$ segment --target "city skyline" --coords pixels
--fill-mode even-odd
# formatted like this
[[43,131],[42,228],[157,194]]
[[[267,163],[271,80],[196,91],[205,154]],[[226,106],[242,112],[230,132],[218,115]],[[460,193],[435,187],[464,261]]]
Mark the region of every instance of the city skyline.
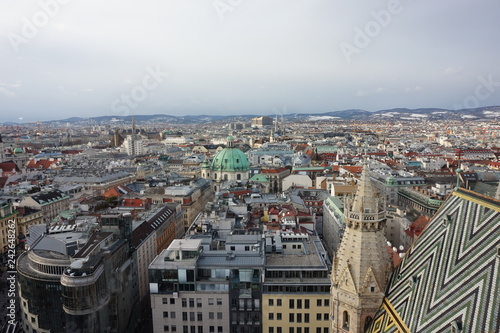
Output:
[[65,0],[42,0],[19,3],[12,1],[0,5],[0,31],[3,38],[0,48],[4,60],[0,66],[0,107],[3,121],[37,121],[105,115],[120,116],[149,114],[186,115],[217,114],[224,115],[292,113],[320,113],[350,109],[373,111],[395,108],[434,108],[455,109],[500,105],[500,74],[495,64],[500,47],[490,39],[500,31],[500,24],[495,17],[500,5],[491,0],[474,3],[448,0],[436,4],[429,1],[391,0],[364,4],[319,0],[305,2],[216,0],[207,2],[186,2],[170,0],[160,4],[150,1],[143,3],[110,1],[106,3],[88,2],[82,3]]

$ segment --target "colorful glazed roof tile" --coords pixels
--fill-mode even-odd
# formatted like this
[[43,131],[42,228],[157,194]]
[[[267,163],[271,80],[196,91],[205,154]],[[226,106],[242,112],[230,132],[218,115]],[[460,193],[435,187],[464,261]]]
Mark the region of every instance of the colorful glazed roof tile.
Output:
[[398,332],[426,333],[439,332],[500,332],[500,277],[500,200],[460,188],[453,193],[438,211],[426,228],[408,251],[392,277],[383,304],[375,316],[369,331],[375,333]]

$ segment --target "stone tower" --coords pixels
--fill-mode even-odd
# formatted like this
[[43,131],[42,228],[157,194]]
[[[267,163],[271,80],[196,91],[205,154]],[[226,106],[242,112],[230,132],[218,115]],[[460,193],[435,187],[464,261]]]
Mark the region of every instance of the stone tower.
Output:
[[346,200],[344,211],[346,228],[342,239],[333,261],[331,279],[331,288],[330,317],[332,332],[364,332],[372,320],[375,313],[382,303],[392,266],[387,247],[384,231],[386,220],[385,203],[371,184],[367,161],[365,160],[361,177],[354,199]]

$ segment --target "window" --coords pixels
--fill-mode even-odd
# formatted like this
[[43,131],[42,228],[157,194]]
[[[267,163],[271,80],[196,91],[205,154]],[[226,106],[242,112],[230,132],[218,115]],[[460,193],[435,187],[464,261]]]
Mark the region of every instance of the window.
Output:
[[277,327],[277,333],[282,333],[282,327]]
[[223,327],[222,326],[218,326],[218,333],[222,333],[223,331]]
[[171,305],[175,305],[175,298],[170,298],[170,303]]
[[173,310],[171,313],[170,311],[170,317],[171,319],[175,319],[176,318],[176,314]]
[[294,309],[295,305],[294,307],[294,299],[290,299],[289,302],[289,307],[290,309]]
[[305,323],[309,323],[310,322],[309,315],[310,317],[309,313],[305,313],[304,316],[304,321]]
[[301,313],[297,313],[296,317],[297,323],[301,323],[302,321],[302,315]]
[[329,299],[325,299],[324,302],[324,306],[327,307],[329,306]]
[[309,333],[309,327],[304,327],[304,333]]
[[268,305],[270,306],[274,306],[274,300],[273,299],[269,299],[268,301]]
[[328,327],[324,327],[323,329],[323,333],[329,333],[329,328]]
[[196,326],[190,326],[190,333],[196,333]]
[[217,305],[222,305],[222,299],[221,298],[217,298]]
[[163,314],[163,318],[168,318],[168,312],[165,312],[164,310]]
[[235,251],[235,246],[230,246],[230,250],[233,251]]
[[177,326],[173,325],[171,327],[171,332],[176,332],[176,327]]
[[202,300],[201,298],[197,298],[196,301],[198,309],[199,308],[203,307],[202,306]]
[[330,320],[329,319],[329,313],[324,313],[323,315],[323,319],[326,321]]
[[269,327],[268,333],[269,332],[270,333],[274,333],[274,327]]
[[202,321],[203,320],[203,316],[202,312],[198,312],[197,315],[197,319],[198,321]]
[[181,299],[182,305],[182,307],[187,307],[187,300],[184,298]]
[[183,328],[183,333],[188,333],[188,326],[184,325]]
[[309,309],[310,307],[310,301],[311,300],[308,299],[304,300],[304,307],[305,309]]
[[164,325],[164,330],[163,328],[164,332],[169,332],[169,326],[168,325]]
[[162,304],[168,304],[168,300],[170,299],[166,298],[162,298]]
[[375,292],[375,287],[373,286],[370,287],[370,292],[373,292],[371,293]]
[[222,316],[222,312],[217,312],[217,319],[220,319],[218,320],[222,319],[223,315]]
[[183,321],[187,321],[188,320],[188,316],[187,312],[182,312],[182,319]]
[[215,327],[214,326],[210,326],[209,328],[209,332],[211,333],[215,332]]
[[317,327],[316,329],[316,333],[321,333],[321,327]]
[[297,333],[302,333],[302,328],[301,327],[297,327],[296,330]]
[[276,314],[277,316],[277,320],[282,320],[282,313],[278,313]]
[[195,321],[195,313],[194,312],[190,312],[189,318],[190,316],[190,321],[193,322]]
[[321,321],[322,319],[321,313],[317,313],[316,321],[317,319],[317,321]]
[[317,299],[317,306],[320,307],[322,306],[322,300],[321,299]]
[[343,314],[343,326],[342,328],[346,330],[350,329],[349,328],[349,313],[346,311],[344,311]]
[[198,326],[198,333],[203,333],[203,326]]
[[289,322],[294,322],[294,313],[290,313],[289,316]]
[[209,298],[208,301],[208,305],[214,305],[214,299],[213,298]]
[[294,333],[294,327],[290,327],[289,329],[289,333]]
[[302,309],[302,301],[303,300],[299,299],[297,301],[297,309]]
[[209,319],[212,319],[213,321],[214,317],[214,312],[209,312]]
[[277,299],[277,306],[282,306],[282,300],[281,299]]

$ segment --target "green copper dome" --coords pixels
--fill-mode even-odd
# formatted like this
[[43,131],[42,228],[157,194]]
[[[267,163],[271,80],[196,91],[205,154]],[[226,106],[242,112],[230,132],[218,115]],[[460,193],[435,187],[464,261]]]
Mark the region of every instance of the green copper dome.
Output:
[[212,162],[210,170],[215,171],[230,172],[245,171],[250,171],[250,166],[248,160],[245,154],[238,148],[234,147],[234,139],[231,135],[228,138],[228,146],[217,153]]

